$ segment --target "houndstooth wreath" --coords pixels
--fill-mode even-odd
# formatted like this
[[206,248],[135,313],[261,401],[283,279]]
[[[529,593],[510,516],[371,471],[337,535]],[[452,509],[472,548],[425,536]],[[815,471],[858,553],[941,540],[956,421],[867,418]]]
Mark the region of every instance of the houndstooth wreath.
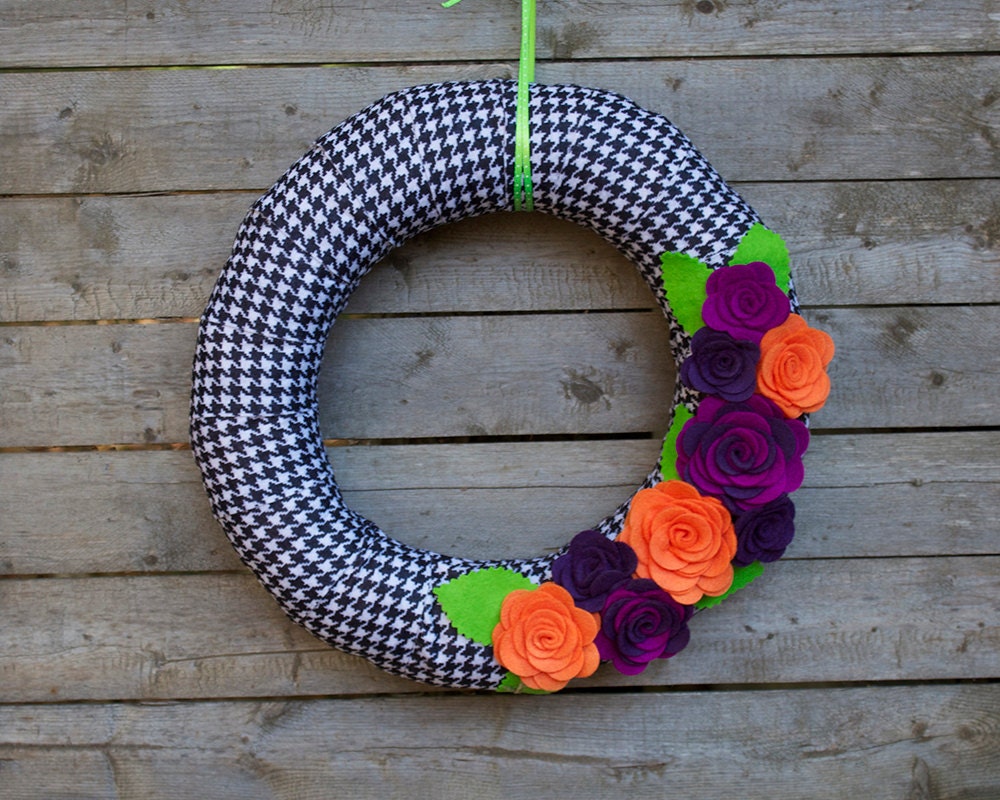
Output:
[[555,554],[528,560],[472,561],[402,545],[345,505],[324,450],[317,420],[317,379],[326,335],[365,272],[394,247],[423,231],[465,218],[513,208],[509,172],[515,151],[517,82],[496,80],[413,87],[382,99],[327,133],[250,209],[201,321],[195,359],[191,425],[192,446],[215,514],[243,560],[291,617],[324,641],[399,675],[436,685],[515,691],[555,691],[607,661],[626,675],[640,672],[653,660],[673,656],[688,643],[691,616],[746,584],[783,553],[792,538],[794,509],[788,495],[801,485],[808,434],[803,417],[824,404],[833,342],[798,317],[784,245],[669,121],[613,93],[574,86],[533,85],[530,96],[530,200],[535,209],[592,228],[634,261],[668,320],[679,379],[662,457],[632,499]]

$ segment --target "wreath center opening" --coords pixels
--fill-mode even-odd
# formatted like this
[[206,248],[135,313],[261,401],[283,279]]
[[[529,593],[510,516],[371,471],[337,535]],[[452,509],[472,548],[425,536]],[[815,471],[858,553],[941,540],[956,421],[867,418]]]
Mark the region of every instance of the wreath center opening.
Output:
[[552,216],[498,212],[437,228],[412,239],[388,255],[365,276],[330,334],[320,376],[319,397],[321,428],[345,503],[400,542],[444,554],[479,559],[525,558],[556,552],[574,532],[588,528],[628,498],[658,458],[674,394],[675,372],[667,322],[634,265],[595,233]]

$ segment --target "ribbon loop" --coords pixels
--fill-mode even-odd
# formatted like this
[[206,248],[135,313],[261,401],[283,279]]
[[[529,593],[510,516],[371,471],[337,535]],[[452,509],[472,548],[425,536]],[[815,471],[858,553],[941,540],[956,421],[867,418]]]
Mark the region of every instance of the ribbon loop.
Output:
[[536,0],[522,0],[522,22],[515,135],[514,196],[514,210],[533,211],[532,183],[530,157],[530,86],[534,81],[536,20]]
[[[521,34],[515,124],[515,142],[513,188],[513,199],[514,209],[518,211],[530,211],[534,210],[530,155],[530,86],[534,81],[536,40],[536,0],[521,0]],[[456,5],[462,0],[445,0],[440,4],[447,9]]]

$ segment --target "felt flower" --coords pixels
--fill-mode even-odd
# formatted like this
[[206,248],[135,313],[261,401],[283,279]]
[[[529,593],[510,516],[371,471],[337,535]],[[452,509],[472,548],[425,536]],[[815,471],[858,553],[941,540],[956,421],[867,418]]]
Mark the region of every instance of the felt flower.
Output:
[[753,262],[748,264],[735,265],[715,270],[707,279],[706,288],[707,297],[702,308],[702,314],[705,324],[714,329],[730,333],[734,338],[759,342],[765,332],[783,323],[790,313],[790,302],[785,294],[776,284],[773,270],[763,262]]
[[737,551],[732,563],[737,566],[746,566],[755,561],[766,563],[776,561],[781,558],[794,536],[794,524],[795,510],[794,505],[788,496],[784,495],[764,506],[743,512],[735,518],[735,529],[737,540]]
[[637,565],[637,558],[633,550],[626,544],[620,541],[612,541],[597,531],[587,530],[576,535],[570,543],[566,552],[554,561],[552,567],[553,581],[567,590],[572,596],[578,607],[591,612],[599,612],[610,592],[631,579]]
[[572,679],[592,675],[599,665],[600,659],[594,640],[598,629],[597,616],[576,607],[569,592],[554,583],[548,582],[533,590],[518,589],[509,593],[503,600],[499,622],[494,629],[492,639],[495,657],[501,665],[515,674],[530,688],[547,691],[559,691]]
[[676,467],[681,478],[705,494],[721,498],[730,508],[744,510],[761,506],[798,489],[804,478],[802,458],[809,441],[808,430],[801,421],[787,418],[773,402],[757,394],[742,403],[728,403],[713,397],[707,397],[701,402],[694,417],[685,424],[678,437]]
[[640,561],[635,574],[641,578],[650,578],[681,604],[694,604],[704,595],[719,596],[731,586],[734,572],[731,563],[737,545],[731,515],[718,499],[703,496],[693,487],[681,481],[663,481],[650,488],[640,490],[633,498],[619,538],[634,549]]
[[601,659],[611,661],[618,671],[627,675],[640,674],[653,659],[672,657],[688,644],[690,634],[687,624],[693,612],[693,607],[680,604],[651,580],[638,578],[611,592],[603,609],[601,627],[596,640]]
[[755,342],[735,339],[727,332],[702,326],[693,336],[691,346],[691,356],[683,362],[680,373],[681,380],[690,387],[705,393],[718,396],[728,401],[735,402],[749,398],[755,391],[757,378],[757,363],[760,357],[760,348]]
[[772,400],[789,418],[816,411],[823,406],[830,392],[830,380],[825,369],[834,356],[833,339],[825,332],[809,327],[803,318],[797,315],[791,315],[781,325],[765,333],[761,341],[761,356],[757,369],[758,393]]

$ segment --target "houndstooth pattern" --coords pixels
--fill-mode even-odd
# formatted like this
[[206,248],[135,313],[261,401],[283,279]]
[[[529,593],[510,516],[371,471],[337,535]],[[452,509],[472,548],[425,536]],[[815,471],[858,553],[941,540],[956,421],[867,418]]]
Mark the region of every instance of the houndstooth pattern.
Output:
[[[193,374],[191,442],[213,510],[239,554],[292,618],[325,641],[399,675],[437,685],[494,689],[504,675],[490,650],[454,632],[434,599],[432,588],[478,567],[507,566],[538,582],[548,579],[553,555],[529,560],[475,561],[441,555],[403,545],[345,506],[323,448],[317,417],[317,379],[326,335],[365,272],[391,249],[424,230],[475,215],[511,209],[516,83],[509,80],[417,86],[384,98],[327,133],[249,210],[201,321]],[[672,348],[678,363],[689,353],[689,342],[669,313],[660,280],[660,254],[681,250],[717,268],[758,217],[670,122],[618,95],[577,86],[539,86],[531,91],[531,155],[535,210],[580,223],[604,236],[636,264],[671,323]],[[620,530],[628,502],[596,527],[610,537]],[[674,403],[698,403],[679,383]],[[660,479],[655,468],[643,486]]]

